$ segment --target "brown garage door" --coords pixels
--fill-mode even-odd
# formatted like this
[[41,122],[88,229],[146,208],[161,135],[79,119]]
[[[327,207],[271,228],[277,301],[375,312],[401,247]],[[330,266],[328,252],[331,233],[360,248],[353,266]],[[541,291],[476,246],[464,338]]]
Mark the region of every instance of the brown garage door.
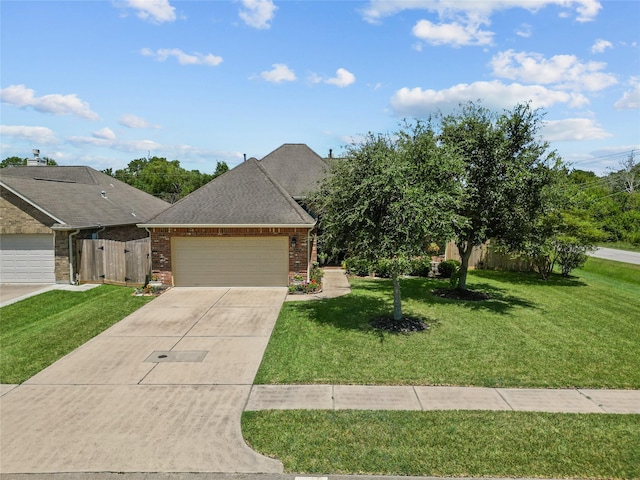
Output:
[[223,237],[219,238],[203,237],[173,237],[172,242],[172,267],[175,286],[287,286],[289,266],[288,237]]

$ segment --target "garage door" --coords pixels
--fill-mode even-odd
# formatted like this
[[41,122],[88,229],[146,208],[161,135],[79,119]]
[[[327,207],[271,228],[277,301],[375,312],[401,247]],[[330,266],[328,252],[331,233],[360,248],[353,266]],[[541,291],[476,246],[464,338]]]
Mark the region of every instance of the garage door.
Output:
[[172,266],[175,286],[287,286],[289,268],[288,237],[234,237],[214,238],[200,237],[196,238],[174,237],[172,241]]
[[0,282],[7,283],[55,283],[54,235],[42,234],[6,234],[0,236]]

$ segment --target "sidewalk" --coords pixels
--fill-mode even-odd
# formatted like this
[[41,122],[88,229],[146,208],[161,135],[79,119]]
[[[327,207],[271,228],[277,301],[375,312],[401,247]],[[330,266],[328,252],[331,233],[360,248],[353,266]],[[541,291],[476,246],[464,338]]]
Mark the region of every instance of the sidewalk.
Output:
[[484,410],[527,411],[561,413],[595,413],[640,414],[640,390],[557,389],[530,389],[430,386],[377,386],[343,385],[253,385],[246,410],[322,409],[331,410],[415,410],[419,411],[440,410]]

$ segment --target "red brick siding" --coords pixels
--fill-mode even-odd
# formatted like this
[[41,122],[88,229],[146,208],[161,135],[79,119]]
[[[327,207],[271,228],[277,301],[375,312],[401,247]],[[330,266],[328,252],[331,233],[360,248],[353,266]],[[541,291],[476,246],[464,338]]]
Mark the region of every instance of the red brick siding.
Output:
[[[311,261],[316,261],[316,256],[312,255],[313,259],[307,258],[307,242],[310,231],[304,228],[285,228],[258,227],[254,228],[151,228],[152,273],[157,276],[163,284],[173,284],[171,257],[171,238],[176,237],[241,237],[284,236],[288,237],[289,253],[289,277],[291,282],[294,275],[307,276]],[[315,245],[315,235],[312,231],[309,240]],[[297,245],[292,246],[292,240],[295,236]],[[311,243],[308,250],[311,251]]]

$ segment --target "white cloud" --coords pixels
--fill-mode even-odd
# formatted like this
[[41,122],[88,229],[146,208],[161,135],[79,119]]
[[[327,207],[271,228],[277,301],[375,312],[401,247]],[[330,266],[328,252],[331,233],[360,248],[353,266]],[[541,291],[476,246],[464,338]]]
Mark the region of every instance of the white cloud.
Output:
[[591,52],[594,53],[600,53],[604,52],[607,48],[613,48],[613,44],[609,41],[601,39],[597,39],[593,46],[591,48]]
[[309,83],[314,84],[324,83],[337,86],[343,88],[355,83],[356,79],[355,75],[343,68],[339,68],[336,72],[335,77],[327,78],[320,75],[316,73],[309,74],[308,79]]
[[491,45],[494,33],[480,29],[480,25],[471,23],[463,24],[457,22],[449,23],[442,23],[437,25],[427,20],[421,20],[413,27],[412,32],[416,37],[433,45],[439,45],[448,44],[457,47],[471,45]]
[[[148,153],[170,159],[177,158],[181,159],[181,164],[187,168],[184,160],[188,159],[195,160],[199,163],[206,164],[208,171],[213,171],[215,167],[215,162],[211,163],[211,158],[215,158],[236,164],[242,159],[242,153],[208,149],[182,144],[165,144],[150,140],[128,140],[112,139],[82,136],[75,136],[67,139],[68,143],[78,148],[91,147],[105,148],[117,152],[123,152],[127,154],[135,155],[135,158],[146,157]],[[109,157],[109,166],[113,166],[113,157]]]
[[339,68],[336,72],[336,76],[332,78],[325,80],[325,83],[337,86],[341,88],[351,85],[355,82],[355,75],[343,68]]
[[176,20],[175,8],[171,6],[168,0],[125,0],[124,5],[137,11],[136,15],[143,20],[158,24],[166,22],[172,22]]
[[483,82],[468,84],[459,84],[444,90],[424,90],[418,87],[410,89],[405,87],[395,92],[390,101],[394,114],[401,116],[422,116],[440,110],[445,112],[452,110],[462,102],[482,100],[485,107],[493,109],[502,109],[511,108],[518,103],[530,101],[535,108],[547,108],[558,103],[565,103],[572,107],[578,107],[589,103],[587,98],[581,94],[547,89],[546,87],[537,85],[524,85],[516,83],[506,85],[499,81]]
[[541,131],[546,141],[575,141],[604,139],[613,135],[596,124],[592,119],[582,118],[570,118],[568,119],[549,121],[543,121]]
[[[366,8],[362,10],[364,21],[377,24],[385,17],[393,15],[405,10],[424,10],[438,15],[439,23],[434,23],[425,19],[418,21],[412,31],[415,36],[433,45],[451,45],[455,47],[471,45],[492,45],[494,33],[481,28],[491,24],[491,16],[497,12],[516,8],[520,8],[535,12],[547,6],[552,5],[575,10],[576,20],[582,22],[593,20],[602,6],[597,0],[481,0],[473,1],[451,0],[371,0]],[[527,38],[530,34],[530,27],[526,26],[516,33]]]
[[161,145],[155,141],[149,140],[119,140],[114,137],[112,138],[99,137],[94,133],[92,137],[78,136],[73,136],[68,138],[67,141],[73,145],[78,146],[88,145],[98,147],[110,148],[118,151],[129,152],[145,152],[152,150],[158,150]]
[[630,109],[640,109],[640,81],[630,90],[625,92],[619,100],[615,102],[614,106],[617,110]]
[[169,49],[159,49],[154,52],[154,51],[148,48],[144,48],[139,52],[144,56],[152,57],[157,61],[162,62],[166,61],[169,57],[175,57],[179,64],[184,65],[197,65],[216,66],[223,62],[223,58],[212,54],[201,54],[199,53],[187,54],[177,48]]
[[240,18],[248,25],[254,28],[261,29],[269,29],[271,20],[273,19],[277,7],[273,4],[272,0],[241,0],[243,8],[239,12]]
[[516,8],[521,8],[534,12],[548,6],[553,5],[575,10],[577,21],[582,22],[590,21],[595,18],[602,7],[599,1],[595,0],[485,0],[470,1],[450,0],[371,0],[366,8],[362,10],[364,20],[371,23],[378,23],[384,18],[406,10],[425,10],[438,13],[440,17],[451,17],[458,14],[465,14],[471,17],[483,17],[487,20],[494,12]]
[[100,139],[109,140],[115,140],[116,136],[114,132],[109,128],[105,127],[101,129],[92,133],[93,137]]
[[53,144],[58,142],[53,131],[47,127],[29,126],[18,126],[0,125],[0,135],[4,137],[10,137],[19,140],[24,140],[34,144],[34,145],[47,144]]
[[575,55],[556,55],[547,60],[542,54],[523,52],[516,53],[512,49],[496,54],[490,62],[494,76],[514,80],[526,81],[531,83],[550,84],[561,89],[596,91],[601,90],[617,83],[615,76],[601,71],[607,66],[603,62],[581,62]]
[[323,82],[323,78],[319,75],[316,73],[311,72],[313,73],[309,74],[308,79],[309,83],[314,84],[322,83]]
[[76,94],[69,94],[65,95],[57,94],[52,94],[36,97],[34,89],[29,89],[24,85],[12,85],[0,90],[0,101],[22,108],[31,107],[39,112],[50,113],[56,115],[74,115],[91,120],[96,120],[99,118],[98,114],[92,111],[88,103],[79,99]]
[[269,71],[265,71],[260,74],[261,78],[269,82],[276,83],[280,83],[284,81],[295,81],[297,78],[293,70],[292,70],[285,64],[272,64],[273,69]]
[[124,126],[128,128],[135,128],[133,129],[142,128],[156,128],[154,129],[162,128],[158,125],[151,124],[146,120],[142,118],[132,114],[123,114],[119,120],[119,124]]
[[523,38],[529,38],[532,34],[532,28],[533,28],[530,24],[526,24],[526,23],[521,25],[519,29],[516,30],[516,35],[517,35]]

